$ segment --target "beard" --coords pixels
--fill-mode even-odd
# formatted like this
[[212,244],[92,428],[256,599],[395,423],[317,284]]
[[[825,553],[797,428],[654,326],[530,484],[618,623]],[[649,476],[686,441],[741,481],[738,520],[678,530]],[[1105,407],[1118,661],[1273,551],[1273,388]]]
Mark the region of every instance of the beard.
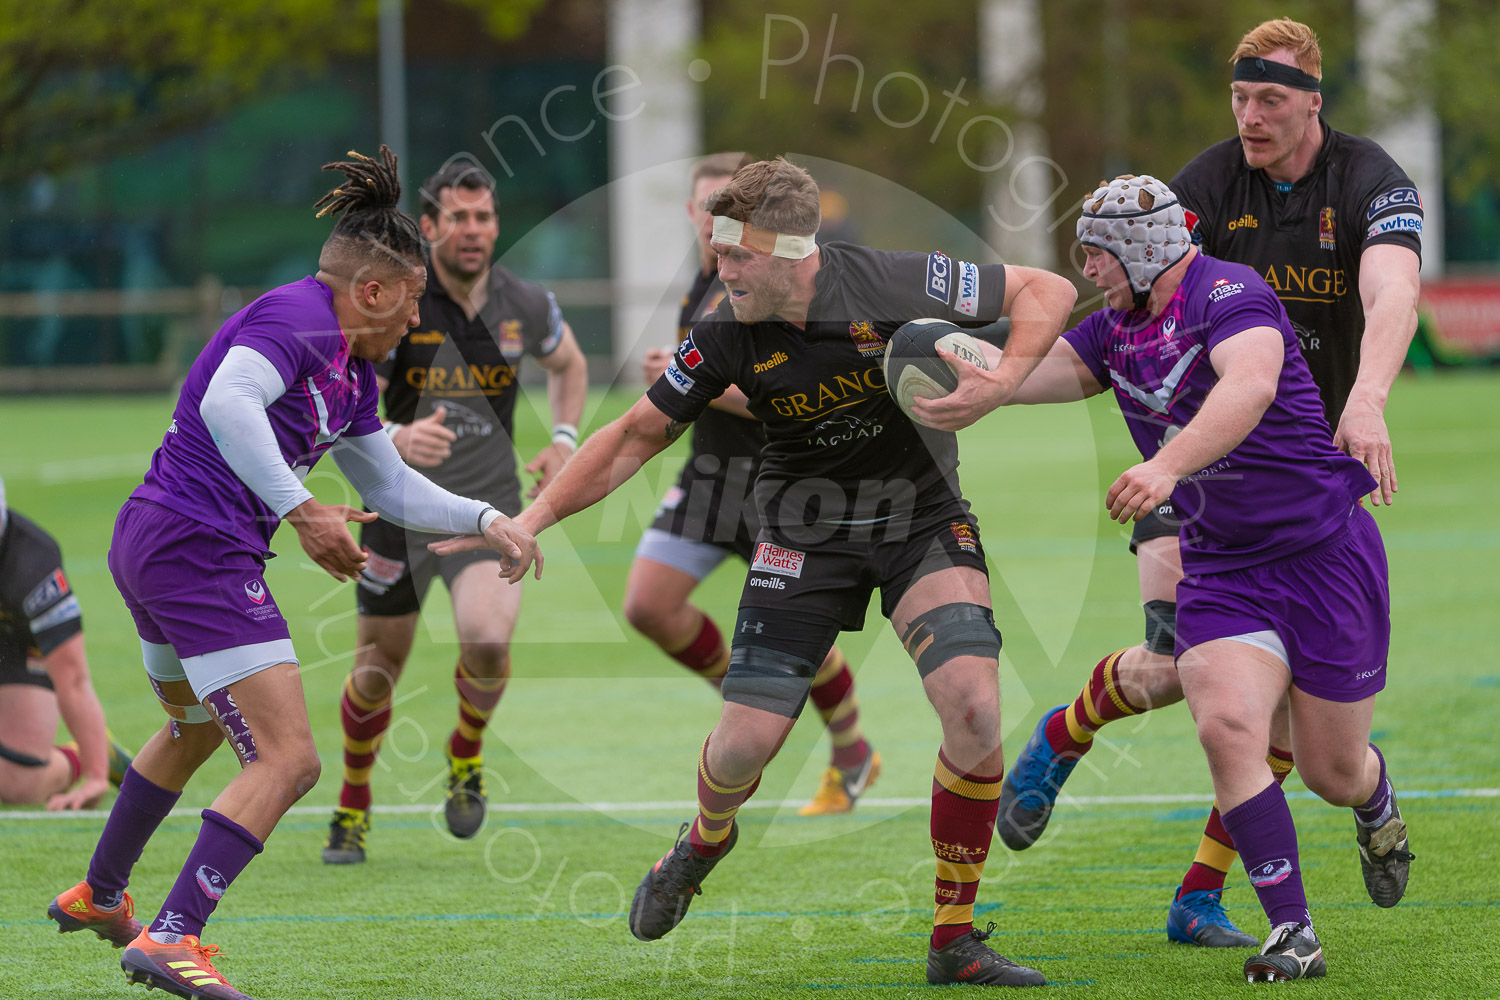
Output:
[[782,265],[791,263],[775,260],[757,286],[747,290],[747,295],[736,298],[732,293],[729,298],[732,310],[737,321],[746,324],[758,323],[767,319],[781,309],[788,299],[793,283],[791,267]]

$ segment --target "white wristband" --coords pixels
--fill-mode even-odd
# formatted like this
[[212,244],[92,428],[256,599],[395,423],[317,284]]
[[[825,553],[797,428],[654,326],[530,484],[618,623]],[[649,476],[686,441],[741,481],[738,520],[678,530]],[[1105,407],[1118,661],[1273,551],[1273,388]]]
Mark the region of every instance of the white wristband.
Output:
[[555,424],[552,431],[552,443],[557,444],[566,444],[576,451],[578,443],[578,428],[572,424]]
[[404,425],[389,421],[382,423],[382,429],[387,436],[393,441],[397,433]]
[[488,527],[502,515],[497,509],[492,506],[487,506],[479,515],[477,520],[478,528],[478,534],[484,534]]

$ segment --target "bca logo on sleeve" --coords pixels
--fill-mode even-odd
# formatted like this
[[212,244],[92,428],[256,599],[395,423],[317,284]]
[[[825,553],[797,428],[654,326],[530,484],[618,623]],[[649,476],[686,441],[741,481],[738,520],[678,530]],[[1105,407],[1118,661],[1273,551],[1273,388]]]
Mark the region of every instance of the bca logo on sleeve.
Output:
[[928,256],[926,279],[926,294],[945,304],[949,301],[949,286],[952,270],[952,261],[942,252],[933,252]]
[[1418,191],[1413,187],[1404,187],[1391,190],[1380,195],[1374,199],[1367,212],[1367,221],[1372,220],[1378,215],[1385,211],[1397,208],[1415,208],[1420,210],[1422,206]]

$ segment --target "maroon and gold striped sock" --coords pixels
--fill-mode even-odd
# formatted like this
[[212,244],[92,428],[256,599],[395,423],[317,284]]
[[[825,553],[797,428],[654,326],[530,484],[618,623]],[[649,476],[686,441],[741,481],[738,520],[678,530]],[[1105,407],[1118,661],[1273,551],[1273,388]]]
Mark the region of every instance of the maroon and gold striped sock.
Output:
[[699,813],[691,829],[689,838],[692,849],[701,857],[715,857],[720,853],[732,827],[734,817],[741,805],[753,795],[761,780],[760,774],[740,786],[727,786],[713,777],[708,768],[707,755],[709,739],[705,739],[700,755],[697,784]]
[[453,680],[459,697],[458,723],[449,740],[449,753],[455,758],[463,759],[477,757],[481,754],[483,732],[503,695],[510,673],[509,657],[507,652],[499,676],[484,678],[473,676],[462,657],[458,659]]
[[1108,722],[1138,714],[1145,710],[1130,704],[1118,682],[1119,661],[1127,649],[1122,649],[1102,659],[1097,665],[1079,695],[1071,705],[1050,717],[1045,730],[1046,737],[1054,752],[1081,755],[1091,747],[1094,733]]
[[702,623],[696,636],[683,649],[668,654],[673,658],[717,688],[721,687],[723,678],[728,669],[730,652],[713,620],[707,614],[702,614]]
[[[1195,859],[1183,879],[1179,895],[1200,890],[1212,891],[1223,888],[1227,873],[1238,857],[1232,838],[1224,825],[1216,803],[1210,813]],[[1291,752],[1271,747],[1266,760],[1277,784],[1282,784],[1291,772],[1294,765]]]
[[851,770],[860,766],[869,754],[869,748],[860,728],[858,703],[854,690],[854,679],[846,659],[837,647],[833,647],[812,682],[810,698],[823,720],[828,732],[832,748],[832,765],[843,770]]
[[369,701],[356,692],[352,675],[345,681],[340,707],[340,713],[343,732],[343,761],[344,777],[338,804],[344,808],[365,810],[369,808],[371,799],[369,787],[370,774],[381,741],[390,723],[391,715],[390,693],[381,701]]
[[933,948],[941,948],[968,933],[973,927],[973,906],[993,835],[1004,774],[989,776],[966,773],[953,765],[940,747],[934,774],[930,823],[931,843],[937,859],[934,925],[931,941]]
[[81,777],[81,760],[76,743],[71,742],[66,744],[60,744],[55,747],[64,757],[68,763],[70,770],[69,787]]

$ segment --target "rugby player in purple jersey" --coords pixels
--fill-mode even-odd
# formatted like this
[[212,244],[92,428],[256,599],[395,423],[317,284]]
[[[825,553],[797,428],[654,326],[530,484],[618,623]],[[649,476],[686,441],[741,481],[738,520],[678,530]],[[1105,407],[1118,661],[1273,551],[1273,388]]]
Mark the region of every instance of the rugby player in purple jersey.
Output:
[[[414,323],[426,280],[420,230],[397,206],[400,191],[395,158],[384,146],[378,162],[365,157],[324,166],[345,173],[346,180],[317,203],[339,221],[321,250],[318,274],[272,290],[227,320],[189,370],[171,422],[143,482],[120,510],[109,555],[109,567],[135,621],[150,682],[169,718],[129,767],[84,881],[57,897],[47,909],[62,931],[90,930],[121,947],[128,979],[187,998],[244,1000],[211,964],[218,948],[201,944],[201,930],[229,886],[257,853],[283,813],[315,784],[320,772],[289,629],[263,577],[271,537],[283,518],[292,524],[307,556],[341,582],[359,575],[366,559],[344,524],[381,517],[422,531],[476,531],[504,556],[502,569],[517,581],[535,550],[535,541],[487,504],[443,491],[404,464],[378,421],[374,362],[385,357]],[[202,816],[202,829],[157,917],[142,929],[126,889],[131,868],[190,778],[227,737],[242,767]],[[321,505],[302,484],[310,468],[328,451],[373,514],[344,504]]]
[[[1087,257],[1084,274],[1103,291],[1109,304],[1062,337],[1009,402],[1036,403],[1080,400],[1112,387],[1144,462],[1122,473],[1105,496],[1112,517],[1126,524],[1171,498],[1185,524],[1180,543],[1185,575],[1177,589],[1176,665],[1207,756],[1222,816],[1273,928],[1262,949],[1243,967],[1249,981],[1319,977],[1327,971],[1303,890],[1295,830],[1285,797],[1266,760],[1273,715],[1284,696],[1290,700],[1291,739],[1305,785],[1331,804],[1354,807],[1366,888],[1399,900],[1412,858],[1383,757],[1369,740],[1374,697],[1384,686],[1390,630],[1387,564],[1378,528],[1359,500],[1377,486],[1364,464],[1338,449],[1291,323],[1273,292],[1252,268],[1204,256],[1190,242],[1183,210],[1171,190],[1155,178],[1126,176],[1101,185],[1086,201],[1077,231]],[[993,375],[968,365],[954,395],[915,406],[922,421],[946,430],[966,426],[994,407]]]

